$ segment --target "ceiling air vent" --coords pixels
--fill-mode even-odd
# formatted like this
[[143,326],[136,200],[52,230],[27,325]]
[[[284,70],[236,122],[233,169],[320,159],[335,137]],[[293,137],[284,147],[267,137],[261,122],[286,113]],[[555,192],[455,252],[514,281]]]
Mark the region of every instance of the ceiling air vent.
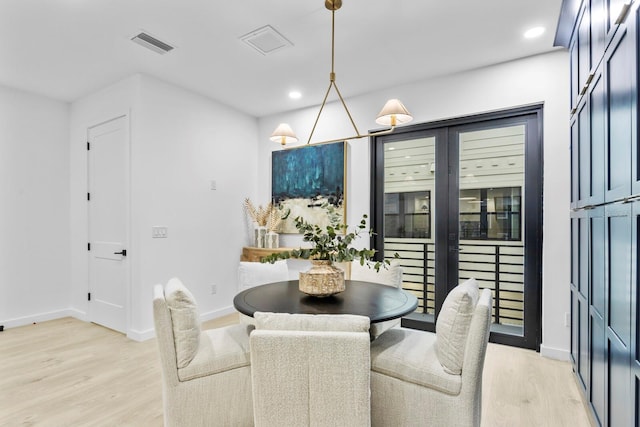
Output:
[[133,40],[132,41],[157,53],[161,54],[165,54],[169,52],[174,49],[174,47],[152,36],[145,32],[141,32],[130,39]]
[[275,29],[269,25],[267,25],[240,37],[241,41],[258,51],[263,55],[267,55],[275,52],[283,48],[292,46],[294,45]]

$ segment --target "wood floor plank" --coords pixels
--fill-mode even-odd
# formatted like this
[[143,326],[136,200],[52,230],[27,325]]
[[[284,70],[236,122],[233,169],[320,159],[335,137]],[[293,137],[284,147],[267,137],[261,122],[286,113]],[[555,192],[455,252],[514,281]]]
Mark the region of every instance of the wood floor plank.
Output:
[[[159,427],[163,424],[162,409],[161,373],[155,339],[140,343],[127,339],[123,334],[69,317],[22,327],[8,329],[0,333],[0,426],[82,426],[93,427],[112,426]],[[569,363],[544,358],[535,352],[498,345],[490,344],[487,353],[483,381],[483,427],[518,426],[590,426],[590,420],[575,382]],[[235,314],[204,323],[204,328],[214,328],[239,322]]]
[[486,357],[483,377],[482,414],[482,426],[493,427],[531,426],[550,427],[570,426],[575,427],[587,427],[592,425],[592,421],[588,413],[573,376],[571,365],[567,362],[545,358],[533,351],[494,344],[489,344]]

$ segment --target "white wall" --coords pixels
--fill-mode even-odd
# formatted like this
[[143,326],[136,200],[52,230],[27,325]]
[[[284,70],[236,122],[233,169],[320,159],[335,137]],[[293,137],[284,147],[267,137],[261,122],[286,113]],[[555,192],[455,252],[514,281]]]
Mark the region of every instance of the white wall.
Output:
[[[136,75],[72,104],[72,195],[86,194],[86,130],[88,126],[124,114],[129,114],[131,129],[130,155],[131,171],[131,231],[128,261],[131,274],[130,309],[128,335],[136,340],[152,337],[152,286],[175,276],[181,278],[195,295],[204,319],[233,311],[232,299],[236,292],[236,273],[241,249],[245,242],[242,200],[255,195],[257,155],[257,119],[214,101],[147,76]],[[73,275],[73,303],[80,317],[86,317],[87,269],[87,217],[86,200],[74,196],[72,208],[73,240]],[[151,226],[168,226],[168,239],[151,239]],[[209,190],[212,179],[216,181],[217,191]],[[210,294],[211,285],[217,285],[217,294]]]
[[[570,311],[569,298],[569,261],[570,257],[569,208],[570,163],[569,158],[569,86],[568,55],[564,50],[471,71],[393,88],[346,100],[360,133],[379,128],[374,119],[387,98],[400,98],[414,116],[414,123],[428,122],[530,104],[544,102],[544,180],[543,293],[543,338],[541,354],[566,360],[569,355],[570,329],[564,325],[564,313]],[[318,111],[315,107],[259,119],[259,201],[268,201],[270,197],[270,153],[280,147],[267,139],[279,122],[289,122],[303,144],[306,141]],[[347,222],[354,225],[363,213],[369,213],[370,193],[369,140],[355,140],[350,142],[347,191],[348,207]],[[334,103],[327,105],[316,130],[313,141],[345,137],[355,134],[341,105]],[[300,242],[293,236],[283,236],[283,245],[294,245]]]
[[0,311],[0,324],[9,328],[68,315],[68,307],[70,272],[69,245],[69,191],[68,187],[69,167],[68,151],[69,131],[69,104],[62,102],[0,86]]
[[[254,195],[257,181],[257,119],[211,100],[150,78],[143,78],[141,88],[139,123],[132,153],[133,187],[133,247],[140,257],[133,278],[138,294],[134,294],[134,326],[141,332],[152,328],[151,296],[154,283],[164,283],[173,276],[180,277],[194,294],[204,319],[233,311],[232,300],[237,292],[237,269],[242,247],[245,243],[243,199]],[[155,225],[168,226],[169,239],[151,239],[151,228]],[[211,284],[218,286],[216,295],[210,294]],[[211,180],[216,180],[216,190],[209,189]]]

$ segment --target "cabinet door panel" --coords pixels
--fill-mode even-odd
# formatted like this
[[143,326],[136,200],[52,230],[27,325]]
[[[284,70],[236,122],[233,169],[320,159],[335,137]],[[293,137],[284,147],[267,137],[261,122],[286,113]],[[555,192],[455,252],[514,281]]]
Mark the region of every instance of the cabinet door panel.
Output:
[[589,376],[590,366],[589,338],[588,319],[589,318],[587,305],[580,297],[577,304],[579,321],[579,329],[578,344],[579,348],[578,359],[578,373],[585,389],[589,390],[590,388]]
[[629,361],[629,349],[614,337],[610,338],[608,346],[608,422],[608,426],[632,426],[633,422],[632,417],[634,400],[631,391],[631,373]]
[[578,297],[577,284],[579,280],[579,248],[579,219],[578,215],[584,214],[584,211],[572,213],[571,224],[571,283],[570,287],[571,291],[571,339],[570,343],[571,351],[571,359],[574,366],[574,371],[578,373],[578,363],[579,359],[578,355],[579,347],[578,343],[579,331],[579,326]]
[[[605,313],[605,297],[606,293],[605,286],[605,220],[601,213],[600,215],[592,215],[590,218],[590,266],[591,275],[590,279],[591,299],[592,310],[596,310],[600,317],[604,317]],[[600,207],[599,211],[604,210]]]
[[570,86],[570,105],[572,109],[577,105],[580,90],[579,79],[579,51],[577,42],[573,42],[570,47],[570,71],[571,75]]
[[606,201],[612,201],[629,195],[631,187],[631,147],[632,107],[631,103],[632,97],[630,52],[629,47],[633,39],[624,31],[616,37],[617,41],[606,58],[606,66],[608,123],[606,159],[607,171],[607,189]]
[[578,151],[579,141],[579,122],[576,116],[571,125],[571,146],[570,150],[571,172],[570,204],[571,208],[576,208],[578,199],[579,171]]
[[579,243],[578,252],[578,290],[582,297],[586,299],[588,295],[589,277],[589,219],[586,215],[579,218],[578,235]]
[[632,194],[640,194],[640,141],[638,137],[638,103],[640,94],[638,90],[639,89],[640,69],[640,35],[638,31],[640,27],[640,2],[636,2],[627,19],[627,24],[629,33],[635,35],[634,41],[635,45],[631,50],[632,57],[630,61],[635,72],[632,73],[631,92],[633,97],[631,101],[632,103],[632,134],[631,138],[632,142]]
[[604,20],[605,14],[605,0],[591,0],[590,5],[591,27],[591,56],[595,65],[596,61],[602,58],[604,54],[607,22]]
[[579,178],[577,207],[585,206],[589,203],[591,191],[591,171],[590,166],[591,162],[590,153],[591,149],[590,138],[589,113],[586,103],[583,103],[578,113],[579,131],[578,158],[578,176]]
[[640,379],[636,376],[634,377],[635,397],[635,417],[636,421],[635,425],[636,427],[640,427]]
[[629,346],[631,338],[631,276],[630,272],[631,262],[631,218],[629,205],[613,205],[607,207],[607,221],[608,227],[607,231],[608,257],[608,302],[609,306],[608,319],[608,325],[625,346]]
[[605,117],[606,119],[605,108],[604,81],[600,73],[592,80],[592,89],[589,95],[590,127],[590,140],[591,144],[590,163],[590,182],[591,186],[590,191],[590,199],[589,204],[593,205],[602,203],[604,201],[605,181]]
[[591,318],[591,386],[590,398],[596,417],[601,425],[605,415],[606,366],[607,361],[606,358],[607,354],[606,349],[606,339],[604,325],[604,319],[596,314],[593,314]]
[[572,290],[571,295],[571,326],[572,324],[571,333],[571,358],[574,366],[574,370],[577,374],[578,370],[578,361],[579,359],[578,354],[579,344],[578,346],[579,328],[579,324],[578,297],[576,292]]
[[578,90],[580,91],[587,81],[591,66],[590,33],[590,16],[588,8],[585,8],[583,15],[578,24],[578,37],[577,41],[578,45],[579,76],[579,80],[578,82],[579,86]]

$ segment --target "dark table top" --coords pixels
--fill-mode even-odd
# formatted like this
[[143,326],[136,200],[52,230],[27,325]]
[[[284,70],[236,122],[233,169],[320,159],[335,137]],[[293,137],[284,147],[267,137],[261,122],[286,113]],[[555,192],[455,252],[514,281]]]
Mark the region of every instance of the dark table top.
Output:
[[380,284],[358,281],[345,280],[345,291],[329,297],[320,298],[307,295],[299,291],[297,279],[283,282],[277,282],[254,287],[243,291],[236,295],[234,299],[234,306],[239,312],[252,317],[255,311],[297,314],[350,314],[368,316],[372,324],[401,317],[415,310],[418,304],[417,297],[403,290]]

